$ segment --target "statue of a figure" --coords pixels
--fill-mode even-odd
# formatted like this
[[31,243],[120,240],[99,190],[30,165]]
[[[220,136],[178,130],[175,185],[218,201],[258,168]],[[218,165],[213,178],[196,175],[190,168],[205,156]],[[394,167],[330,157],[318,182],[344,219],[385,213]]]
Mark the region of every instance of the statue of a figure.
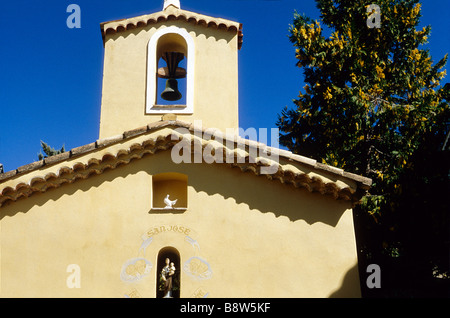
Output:
[[173,261],[172,263],[168,257],[165,261],[166,265],[162,270],[161,273],[161,277],[164,282],[164,298],[172,298],[173,276],[175,273],[175,269],[176,271]]

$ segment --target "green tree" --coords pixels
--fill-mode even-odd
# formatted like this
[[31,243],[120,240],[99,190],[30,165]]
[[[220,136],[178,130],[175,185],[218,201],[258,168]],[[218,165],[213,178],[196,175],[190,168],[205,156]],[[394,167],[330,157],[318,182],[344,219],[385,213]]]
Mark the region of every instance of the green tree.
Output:
[[44,152],[44,154],[43,155],[40,151],[38,154],[38,160],[41,160],[45,158],[59,154],[65,152],[65,149],[64,144],[60,150],[56,150],[41,140],[40,142],[41,144],[42,149]]
[[[443,141],[437,137],[445,130],[445,123],[449,122],[448,87],[439,85],[447,72],[442,68],[446,65],[447,55],[433,65],[429,50],[423,48],[431,31],[430,25],[418,30],[421,6],[418,0],[381,0],[368,2],[364,0],[316,0],[321,22],[296,13],[290,29],[290,39],[294,46],[297,65],[303,69],[306,84],[291,108],[283,108],[277,123],[280,130],[280,143],[294,152],[309,156],[328,164],[372,178],[373,186],[355,211],[361,225],[359,243],[359,248],[365,251],[365,260],[371,260],[379,251],[392,258],[400,256],[404,251],[397,232],[399,216],[405,208],[404,190],[409,175],[419,168],[417,157],[420,152],[428,154],[438,151],[424,146],[430,139]],[[373,2],[381,8],[381,28],[368,28],[368,7]],[[417,186],[427,175],[420,175],[415,180]],[[331,32],[329,37],[325,36],[323,27]]]

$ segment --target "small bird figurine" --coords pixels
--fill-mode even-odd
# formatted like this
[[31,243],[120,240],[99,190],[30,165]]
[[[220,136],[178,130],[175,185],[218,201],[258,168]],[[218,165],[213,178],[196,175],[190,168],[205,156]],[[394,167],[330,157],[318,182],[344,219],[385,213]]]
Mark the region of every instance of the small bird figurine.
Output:
[[165,209],[173,209],[173,205],[175,205],[177,201],[177,199],[173,200],[173,201],[169,199],[169,195],[168,193],[165,199],[164,198],[164,202],[166,205]]

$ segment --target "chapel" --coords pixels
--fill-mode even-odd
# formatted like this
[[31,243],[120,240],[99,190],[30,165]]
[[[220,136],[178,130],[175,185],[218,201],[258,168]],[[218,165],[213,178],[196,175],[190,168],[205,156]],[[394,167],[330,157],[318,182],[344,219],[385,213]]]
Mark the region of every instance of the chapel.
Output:
[[361,297],[353,208],[371,186],[371,180],[294,153],[239,135],[238,80],[238,55],[243,45],[242,25],[237,22],[183,10],[178,0],[165,0],[162,11],[100,24],[104,50],[104,63],[99,138],[90,143],[0,174],[0,297],[18,297],[207,298],[244,298]]

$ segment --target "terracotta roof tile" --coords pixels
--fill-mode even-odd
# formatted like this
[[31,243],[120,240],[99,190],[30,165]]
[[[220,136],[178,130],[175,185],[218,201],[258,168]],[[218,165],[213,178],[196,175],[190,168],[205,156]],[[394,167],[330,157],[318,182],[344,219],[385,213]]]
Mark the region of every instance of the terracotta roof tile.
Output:
[[70,152],[65,152],[52,156],[48,157],[44,159],[44,164],[47,165],[53,164],[53,163],[68,159],[70,156]]
[[124,139],[124,134],[119,134],[121,135],[118,135],[102,139],[97,140],[96,143],[97,148],[102,148],[121,141]]
[[[277,171],[273,174],[266,174],[267,179],[275,180],[298,187],[332,196],[337,199],[342,199],[356,202],[372,184],[371,179],[344,171],[341,169],[316,162],[316,160],[294,154],[286,150],[270,147],[258,142],[242,138],[236,135],[223,134],[217,130],[197,127],[190,123],[177,120],[153,122],[146,126],[124,132],[123,134],[100,140],[83,146],[77,147],[67,152],[25,165],[0,175],[0,206],[7,201],[14,201],[23,196],[28,196],[37,191],[41,192],[53,187],[57,187],[65,183],[71,183],[78,179],[85,179],[93,173],[98,174],[109,168],[114,168],[122,164],[128,164],[131,160],[141,158],[145,155],[157,153],[157,151],[169,149],[185,137],[180,133],[176,139],[176,130],[142,140],[120,149],[113,153],[103,154],[101,158],[92,158],[87,162],[76,162],[59,168],[57,172],[43,172],[43,176],[35,176],[28,182],[19,182],[14,187],[1,185],[9,180],[53,165],[65,162],[68,158],[79,157],[81,161],[84,154],[121,142],[129,141],[136,137],[155,132],[163,128],[183,128],[194,134],[191,139],[191,146],[194,147],[195,138],[201,139],[202,148],[209,147],[213,149],[212,154],[220,151],[224,158],[237,158],[246,160],[227,163],[232,167],[238,167],[242,172],[251,171],[259,176],[261,167],[270,165],[277,164]],[[230,149],[225,141],[230,141],[234,144],[239,143],[248,147],[257,147],[269,153],[277,154],[281,158],[291,162],[306,166],[316,171],[319,175],[311,175],[295,168],[271,161],[270,158],[260,157],[253,158],[250,150],[244,150],[237,147]],[[222,143],[210,139],[206,140],[195,135],[199,131],[222,138]],[[324,177],[327,173],[356,183],[356,187],[350,186],[344,179],[341,183],[333,181],[337,177],[330,178]]]
[[17,169],[15,170],[13,170],[0,174],[0,182],[2,182],[2,181],[10,178],[16,175],[17,173]]
[[96,143],[94,142],[92,143],[75,148],[74,147],[71,151],[70,149],[71,156],[75,156],[83,154],[93,150],[96,148]]
[[220,18],[216,18],[188,11],[179,9],[172,7],[170,7],[166,10],[150,14],[124,19],[105,22],[100,24],[103,41],[105,41],[106,34],[107,35],[118,33],[138,28],[142,28],[152,24],[168,21],[180,20],[197,25],[202,25],[209,28],[216,28],[222,30],[237,32],[238,34],[238,49],[241,49],[243,42],[242,24],[232,21]]
[[45,165],[43,160],[40,161],[34,162],[17,168],[17,173],[24,173],[38,169]]
[[131,130],[124,132],[124,139],[140,135],[146,132],[147,132],[148,128],[147,124],[146,126],[141,127]]

